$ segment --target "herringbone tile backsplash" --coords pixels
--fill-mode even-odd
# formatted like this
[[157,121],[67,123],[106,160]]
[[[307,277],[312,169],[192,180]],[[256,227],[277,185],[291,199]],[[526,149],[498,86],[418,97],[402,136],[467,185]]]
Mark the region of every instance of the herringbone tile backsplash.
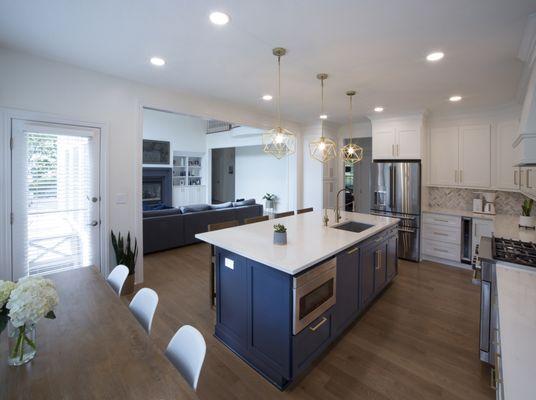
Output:
[[[428,191],[429,207],[436,207],[454,209],[459,209],[468,211],[472,210],[472,200],[477,197],[475,193],[478,190],[466,189],[429,187]],[[521,193],[498,191],[495,204],[497,214],[516,215],[520,215],[522,203],[526,197]]]

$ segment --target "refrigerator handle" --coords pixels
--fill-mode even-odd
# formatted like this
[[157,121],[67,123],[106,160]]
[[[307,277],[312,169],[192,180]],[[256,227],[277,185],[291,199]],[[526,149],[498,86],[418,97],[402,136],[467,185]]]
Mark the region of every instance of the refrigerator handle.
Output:
[[397,209],[396,208],[396,196],[397,192],[396,181],[396,165],[395,167],[394,165],[390,167],[392,168],[391,175],[391,195],[392,199],[391,204],[391,210]]

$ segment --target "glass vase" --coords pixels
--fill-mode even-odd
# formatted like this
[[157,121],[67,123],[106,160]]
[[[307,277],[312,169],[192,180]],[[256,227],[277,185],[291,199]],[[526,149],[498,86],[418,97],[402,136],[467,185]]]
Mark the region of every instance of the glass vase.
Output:
[[17,366],[22,365],[32,360],[36,354],[36,342],[35,338],[36,334],[35,328],[35,324],[31,323],[28,323],[20,327],[15,327],[9,321],[8,326],[8,340],[9,344],[8,365],[13,366]]

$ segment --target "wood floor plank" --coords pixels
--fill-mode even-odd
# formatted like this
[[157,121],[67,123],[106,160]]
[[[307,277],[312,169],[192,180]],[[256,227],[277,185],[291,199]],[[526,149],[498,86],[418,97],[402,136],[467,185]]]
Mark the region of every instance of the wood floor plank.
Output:
[[200,399],[247,399],[264,400],[275,399],[326,400],[355,399],[401,400],[466,399],[493,399],[496,393],[489,388],[489,369],[478,360],[479,288],[471,284],[471,272],[430,262],[416,263],[401,261],[399,265],[399,275],[359,321],[351,326],[346,333],[316,364],[306,377],[284,392],[278,390],[213,337],[215,312],[210,306],[207,297],[209,278],[208,245],[199,244],[145,256],[144,261],[145,286],[155,289],[159,293],[160,302],[155,316],[151,336],[159,348],[164,349],[175,331],[184,324],[191,324],[202,332],[207,343],[207,354],[197,393]]

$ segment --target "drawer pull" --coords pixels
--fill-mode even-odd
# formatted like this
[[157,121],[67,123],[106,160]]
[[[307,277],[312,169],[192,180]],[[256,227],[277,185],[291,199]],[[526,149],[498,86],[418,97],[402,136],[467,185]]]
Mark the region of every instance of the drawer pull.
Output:
[[317,324],[313,327],[309,327],[310,331],[314,332],[320,328],[325,322],[326,324],[327,319],[326,317],[322,317],[322,320]]
[[442,222],[447,223],[450,221],[447,220],[434,218],[434,221],[438,222]]
[[349,255],[355,253],[357,250],[358,252],[358,247],[356,247],[352,249],[347,251],[348,256]]
[[435,232],[431,232],[435,235],[442,236],[449,236],[449,235],[445,233],[437,232],[433,231]]
[[449,253],[449,251],[447,250],[435,248],[432,248],[436,251],[445,253]]

